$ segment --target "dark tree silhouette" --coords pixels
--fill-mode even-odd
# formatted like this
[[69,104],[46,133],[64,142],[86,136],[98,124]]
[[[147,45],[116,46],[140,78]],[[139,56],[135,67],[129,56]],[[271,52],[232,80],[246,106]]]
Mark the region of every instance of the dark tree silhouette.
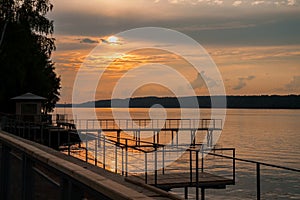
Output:
[[56,103],[59,99],[60,91],[60,79],[55,72],[54,64],[50,58],[53,50],[55,50],[54,38],[51,37],[53,33],[53,22],[46,18],[46,14],[53,9],[53,5],[47,0],[0,0],[0,111],[5,112],[12,112],[14,108],[9,98],[29,92],[48,98],[44,105],[44,113],[52,111]]

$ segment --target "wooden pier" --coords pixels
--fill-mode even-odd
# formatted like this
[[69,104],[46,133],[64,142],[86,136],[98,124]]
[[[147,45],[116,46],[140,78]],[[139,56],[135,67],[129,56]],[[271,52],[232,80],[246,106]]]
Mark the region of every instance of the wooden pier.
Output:
[[[99,119],[97,120],[80,120],[76,122],[77,130],[82,139],[86,149],[86,161],[89,161],[88,149],[95,153],[93,156],[98,159],[94,163],[102,167],[123,175],[133,181],[146,183],[168,191],[173,188],[185,188],[185,197],[188,197],[188,187],[196,187],[196,193],[201,189],[201,198],[204,199],[205,195],[205,189],[209,188],[218,189],[224,189],[227,185],[231,185],[235,184],[235,165],[234,160],[228,168],[231,174],[227,177],[205,170],[204,161],[204,156],[208,154],[212,149],[216,150],[213,142],[214,132],[222,130],[222,120],[216,119],[156,119],[152,120],[148,119]],[[168,165],[168,155],[177,153],[186,155],[174,160],[173,166],[177,169],[173,171]],[[205,143],[197,139],[197,133],[205,136]],[[177,139],[181,136],[187,138],[189,142],[183,143]],[[235,150],[231,148],[229,149],[219,149],[223,151],[231,151],[233,156],[235,156]],[[169,142],[162,137],[167,132]],[[176,162],[185,163],[184,166],[177,166]],[[108,160],[113,160],[113,165],[108,164]],[[200,199],[200,195],[196,194],[196,199]]]
[[178,138],[179,138],[178,134],[189,132],[191,140],[190,139],[190,144],[196,144],[195,138],[197,131],[206,133],[207,145],[211,147],[213,146],[213,137],[214,131],[221,131],[223,125],[221,119],[99,119],[97,120],[77,120],[75,122],[78,133],[93,133],[100,134],[110,132],[114,132],[116,137],[119,142],[122,137],[122,133],[127,132],[132,132],[133,138],[136,142],[137,146],[141,143],[141,138],[143,138],[143,133],[152,133],[152,142],[156,144],[160,144],[160,138],[161,132],[169,132],[171,136],[171,141],[174,143],[173,139],[176,138],[176,143],[179,144]]

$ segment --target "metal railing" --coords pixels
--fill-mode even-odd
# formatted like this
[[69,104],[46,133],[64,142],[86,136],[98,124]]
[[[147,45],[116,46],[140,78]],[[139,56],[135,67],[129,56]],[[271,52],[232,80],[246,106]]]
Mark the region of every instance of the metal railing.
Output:
[[[279,169],[300,173],[300,169],[296,169],[288,167],[271,164],[263,162],[260,162],[246,159],[238,158],[234,157],[236,156],[232,156],[222,155],[210,152],[205,152],[209,155],[211,155],[227,159],[231,160],[233,161],[235,167],[237,161],[239,162],[246,163],[250,163],[255,165],[256,179],[256,199],[259,200],[261,199],[261,179],[262,181],[261,174],[261,166],[272,167],[270,168]],[[232,168],[235,170],[236,167]],[[235,180],[235,175],[234,177]],[[233,173],[235,174],[235,172]]]
[[47,123],[39,123],[35,122],[25,121],[18,120],[14,118],[10,118],[6,117],[2,117],[0,121],[1,129],[10,133],[29,140],[51,147],[58,149],[57,148],[62,145],[66,145],[70,146],[77,143],[81,142],[81,141],[75,129],[69,131],[64,128]]
[[[87,132],[82,135],[85,154],[78,157],[88,162],[128,177],[128,172],[132,175],[138,175],[145,174],[143,176],[145,183],[148,183],[148,174],[153,172],[155,185],[157,184],[159,172],[163,175],[166,173],[179,172],[189,172],[191,181],[194,173],[197,174],[197,172],[204,172],[204,157],[207,150],[203,148],[203,144],[172,145],[166,145],[144,141],[139,141],[139,145],[136,145],[136,140],[128,138],[120,138],[113,136],[106,136],[99,133],[97,135]],[[177,162],[185,163],[185,166],[169,167],[167,166],[173,163],[168,162],[168,157],[172,157],[171,154],[180,154],[179,160],[175,160],[173,164]],[[231,151],[233,158],[235,155],[235,148],[216,148],[211,150],[215,152],[218,151]],[[231,180],[235,181],[235,165],[234,162],[230,168],[232,172]],[[72,154],[72,149],[68,149],[68,155]],[[106,161],[113,161],[113,166]]]
[[78,129],[91,130],[97,129],[106,130],[163,130],[167,130],[178,129],[182,130],[187,129],[189,130],[194,129],[196,130],[201,129],[222,129],[222,119],[109,119],[87,120],[86,119],[82,120],[79,119],[74,121]]

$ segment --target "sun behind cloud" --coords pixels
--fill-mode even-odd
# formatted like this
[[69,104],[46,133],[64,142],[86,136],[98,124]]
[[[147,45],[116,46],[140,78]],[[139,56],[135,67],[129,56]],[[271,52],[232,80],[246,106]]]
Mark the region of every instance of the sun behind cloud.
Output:
[[118,43],[119,42],[119,38],[115,36],[111,36],[107,38],[107,41],[110,43],[115,44],[113,43]]

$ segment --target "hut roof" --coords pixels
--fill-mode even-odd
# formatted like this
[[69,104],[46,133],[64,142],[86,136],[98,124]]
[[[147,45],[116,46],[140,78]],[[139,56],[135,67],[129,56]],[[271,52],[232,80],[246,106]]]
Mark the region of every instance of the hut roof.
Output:
[[27,93],[25,94],[11,98],[13,100],[30,100],[41,101],[46,100],[46,98],[30,93]]

